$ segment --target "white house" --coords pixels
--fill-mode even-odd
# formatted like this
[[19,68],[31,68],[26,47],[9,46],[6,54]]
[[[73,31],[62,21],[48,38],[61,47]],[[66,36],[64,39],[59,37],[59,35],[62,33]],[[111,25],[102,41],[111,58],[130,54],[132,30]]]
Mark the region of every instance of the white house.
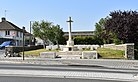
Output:
[[2,18],[2,21],[0,23],[0,42],[10,40],[15,41],[16,46],[21,46],[23,41],[23,30],[12,23],[6,20],[6,18]]

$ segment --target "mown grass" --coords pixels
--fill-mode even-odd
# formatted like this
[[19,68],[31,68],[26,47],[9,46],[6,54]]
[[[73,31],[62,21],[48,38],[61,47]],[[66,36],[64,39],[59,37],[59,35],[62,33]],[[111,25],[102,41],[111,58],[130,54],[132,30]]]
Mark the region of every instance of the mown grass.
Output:
[[125,52],[120,50],[116,50],[105,48],[98,48],[97,51],[100,57],[101,58],[105,58],[118,59],[124,59],[124,56]]
[[[104,48],[98,48],[97,51],[100,57],[98,58],[103,59],[124,59],[124,56],[125,52],[120,50],[116,50]],[[58,52],[58,50],[49,50],[43,49],[39,49],[37,50],[25,51],[25,56],[39,56],[40,52],[48,52],[53,51]],[[88,51],[90,51],[89,49]],[[85,51],[85,50],[84,49],[84,51]]]
[[26,51],[23,53],[27,56],[39,56],[40,52],[46,52],[55,51],[59,51],[57,50],[49,50],[43,49],[40,49],[36,50]]

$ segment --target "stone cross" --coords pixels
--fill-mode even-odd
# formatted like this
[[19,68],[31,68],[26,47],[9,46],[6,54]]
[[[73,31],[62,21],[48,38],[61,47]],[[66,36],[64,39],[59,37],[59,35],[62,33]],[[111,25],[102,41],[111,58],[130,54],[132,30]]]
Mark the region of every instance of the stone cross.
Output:
[[68,21],[67,21],[69,24],[68,29],[69,27],[69,41],[71,41],[72,40],[71,35],[71,23],[74,21],[72,21],[70,16]]

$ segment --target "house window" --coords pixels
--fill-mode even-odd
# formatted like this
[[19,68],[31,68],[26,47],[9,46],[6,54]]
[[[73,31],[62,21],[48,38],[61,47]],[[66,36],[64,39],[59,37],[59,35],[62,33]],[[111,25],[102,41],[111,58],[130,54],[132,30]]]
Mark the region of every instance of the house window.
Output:
[[20,31],[20,36],[22,39],[22,33]]
[[19,37],[19,32],[17,30],[17,37]]
[[5,35],[10,35],[10,31],[5,31]]

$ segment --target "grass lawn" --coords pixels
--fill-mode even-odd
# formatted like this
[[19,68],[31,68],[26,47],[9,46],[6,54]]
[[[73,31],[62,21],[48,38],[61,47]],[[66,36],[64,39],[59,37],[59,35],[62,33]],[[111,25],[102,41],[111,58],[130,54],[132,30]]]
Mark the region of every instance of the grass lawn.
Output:
[[[105,58],[108,59],[124,59],[124,56],[125,52],[120,50],[116,50],[104,48],[98,48],[97,51],[100,56],[100,59],[104,58],[103,59]],[[49,50],[43,49],[39,49],[37,50],[25,51],[25,56],[39,56],[40,52],[51,52]],[[58,52],[58,50],[50,50],[53,51]],[[85,50],[84,49],[84,51],[85,51]]]
[[[26,51],[23,53],[27,56],[39,56],[40,52],[51,52],[49,50],[43,49],[39,49],[37,50]],[[56,50],[50,50],[53,51],[58,51]]]
[[97,50],[98,54],[102,57],[99,58],[105,58],[118,59],[124,59],[124,56],[125,52],[120,50],[116,50],[104,48],[98,48]]

